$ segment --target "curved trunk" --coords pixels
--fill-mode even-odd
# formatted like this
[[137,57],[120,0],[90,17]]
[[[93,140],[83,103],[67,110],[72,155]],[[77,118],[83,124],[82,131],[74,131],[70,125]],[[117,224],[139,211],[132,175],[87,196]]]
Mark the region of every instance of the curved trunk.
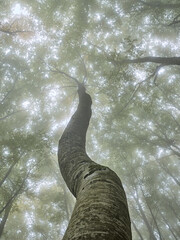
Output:
[[119,177],[111,170],[107,167],[102,166],[92,161],[88,156],[85,149],[86,134],[91,116],[91,105],[92,103],[90,95],[85,92],[85,88],[82,84],[78,84],[79,105],[67,126],[59,142],[58,155],[59,166],[63,177],[69,189],[76,198],[76,202],[75,207],[63,240],[75,240],[86,239],[90,240],[94,239],[103,240],[131,240],[131,230],[127,202],[124,190]]

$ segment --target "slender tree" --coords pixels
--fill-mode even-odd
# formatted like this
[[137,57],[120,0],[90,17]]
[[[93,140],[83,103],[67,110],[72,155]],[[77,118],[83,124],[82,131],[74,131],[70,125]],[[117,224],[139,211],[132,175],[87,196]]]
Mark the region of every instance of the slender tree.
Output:
[[132,239],[131,232],[129,212],[125,193],[120,179],[112,170],[107,167],[98,164],[91,160],[87,154],[85,148],[86,134],[91,116],[91,107],[92,101],[90,95],[86,93],[85,86],[76,81],[78,84],[79,105],[63,133],[61,139],[59,140],[58,157],[59,164],[62,175],[68,187],[77,200],[66,232],[64,236],[63,240],[94,239],[128,240]]
[[10,203],[5,209],[4,214],[1,220],[0,225],[0,238],[2,236],[5,225],[9,215],[10,211],[12,207],[12,203]]

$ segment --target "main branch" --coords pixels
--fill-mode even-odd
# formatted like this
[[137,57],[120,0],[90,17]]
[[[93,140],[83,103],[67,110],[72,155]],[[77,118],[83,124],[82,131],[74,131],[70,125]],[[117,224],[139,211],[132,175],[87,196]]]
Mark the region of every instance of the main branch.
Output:
[[138,63],[148,63],[148,62],[161,64],[165,66],[166,65],[180,65],[180,57],[159,57],[147,56],[147,57],[132,59],[126,59],[118,60],[110,59],[110,63],[111,62],[115,65],[131,64]]

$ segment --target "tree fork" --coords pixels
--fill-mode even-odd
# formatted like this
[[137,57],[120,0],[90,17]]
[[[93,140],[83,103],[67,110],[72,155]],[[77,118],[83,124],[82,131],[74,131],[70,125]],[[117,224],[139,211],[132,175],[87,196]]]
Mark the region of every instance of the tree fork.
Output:
[[107,167],[99,165],[90,159],[86,152],[85,146],[86,140],[86,134],[91,116],[91,109],[92,101],[90,95],[86,93],[85,86],[77,81],[78,87],[79,104],[76,111],[70,120],[59,141],[58,154],[58,161],[62,175],[69,189],[76,198],[76,203],[67,229],[63,238],[63,240],[75,240],[86,239],[91,240],[95,239],[102,240],[132,240],[129,212],[125,193],[120,179],[112,170]]

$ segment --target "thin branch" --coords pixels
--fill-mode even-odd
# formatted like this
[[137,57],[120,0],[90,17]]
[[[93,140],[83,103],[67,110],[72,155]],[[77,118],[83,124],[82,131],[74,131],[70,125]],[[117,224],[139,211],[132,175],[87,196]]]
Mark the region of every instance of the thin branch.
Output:
[[131,220],[133,226],[135,230],[139,236],[141,240],[143,240],[143,238],[139,230],[136,226],[134,222],[134,221]]
[[174,176],[171,172],[164,164],[159,161],[159,159],[156,159],[161,168],[170,176],[172,177],[172,178],[179,187],[180,185],[180,181],[175,177]]
[[158,75],[159,70],[163,67],[166,66],[162,64],[158,66],[157,66],[153,74],[152,73],[152,77],[154,77],[154,81],[153,81],[155,85],[157,85],[156,82]]
[[73,85],[69,85],[67,86],[63,86],[60,88],[68,88],[77,87]]
[[180,17],[180,14],[178,14],[173,20],[170,24],[169,24],[166,26],[171,26],[176,24],[179,23],[180,23],[180,20],[177,19]]
[[78,80],[70,75],[60,70],[55,67],[54,68],[53,70],[49,65],[49,67],[51,72],[55,73],[59,73],[71,79],[76,82],[76,83],[79,87],[79,83],[80,84]]
[[0,224],[0,238],[3,232],[4,228],[4,227],[8,218],[10,211],[12,207],[12,204],[9,204],[9,205],[5,210],[4,216],[2,218]]
[[64,75],[69,78],[73,80],[78,84],[79,84],[79,81],[75,78],[68,74],[62,71],[58,70],[59,73]]
[[89,45],[91,45],[96,48],[102,52],[106,54],[105,50],[100,46],[94,44],[90,42],[89,41]]
[[11,35],[15,35],[21,33],[34,33],[32,31],[22,30],[17,30],[13,31],[6,29],[8,30],[6,30],[2,28],[0,28],[0,32],[1,32]]
[[136,93],[140,87],[141,83],[137,84],[131,96],[128,101],[122,108],[119,112],[120,113],[126,109],[133,99]]
[[15,87],[15,85],[17,81],[17,78],[13,83],[13,84],[10,90],[8,91],[7,92],[1,101],[0,100],[1,104],[2,104],[11,93],[14,89]]
[[13,162],[13,163],[8,170],[3,178],[0,182],[0,188],[1,186],[4,182],[6,179],[10,174],[15,165],[18,163],[19,159],[23,156],[24,152],[21,152],[21,153],[17,160]]
[[87,69],[83,58],[80,56],[81,60],[83,64],[85,74],[84,77],[83,82],[84,84],[87,79]]
[[22,110],[17,110],[19,111],[15,111],[6,115],[6,116],[0,118],[0,121],[2,121],[9,117],[10,116],[11,116],[19,112],[24,111]]
[[83,81],[84,84],[87,78],[87,70],[84,60],[79,52],[77,51],[78,54],[80,58],[83,65],[85,75]]
[[13,168],[17,162],[15,160],[8,170],[3,178],[0,182],[0,188],[1,186],[4,182],[11,172]]
[[149,80],[153,77],[155,77],[154,80],[154,84],[156,80],[158,75],[158,71],[165,65],[161,65],[157,67],[156,67],[155,71],[149,76],[144,80],[136,84],[135,88],[131,96],[128,101],[122,108],[120,111],[120,113],[126,109],[129,104],[130,104],[134,97],[136,93],[139,89],[143,82],[145,82]]
[[0,211],[0,214],[9,206],[19,193],[23,187],[24,184],[27,178],[27,176],[30,174],[27,174],[27,175],[22,182],[20,186],[16,191],[10,198],[4,206]]

